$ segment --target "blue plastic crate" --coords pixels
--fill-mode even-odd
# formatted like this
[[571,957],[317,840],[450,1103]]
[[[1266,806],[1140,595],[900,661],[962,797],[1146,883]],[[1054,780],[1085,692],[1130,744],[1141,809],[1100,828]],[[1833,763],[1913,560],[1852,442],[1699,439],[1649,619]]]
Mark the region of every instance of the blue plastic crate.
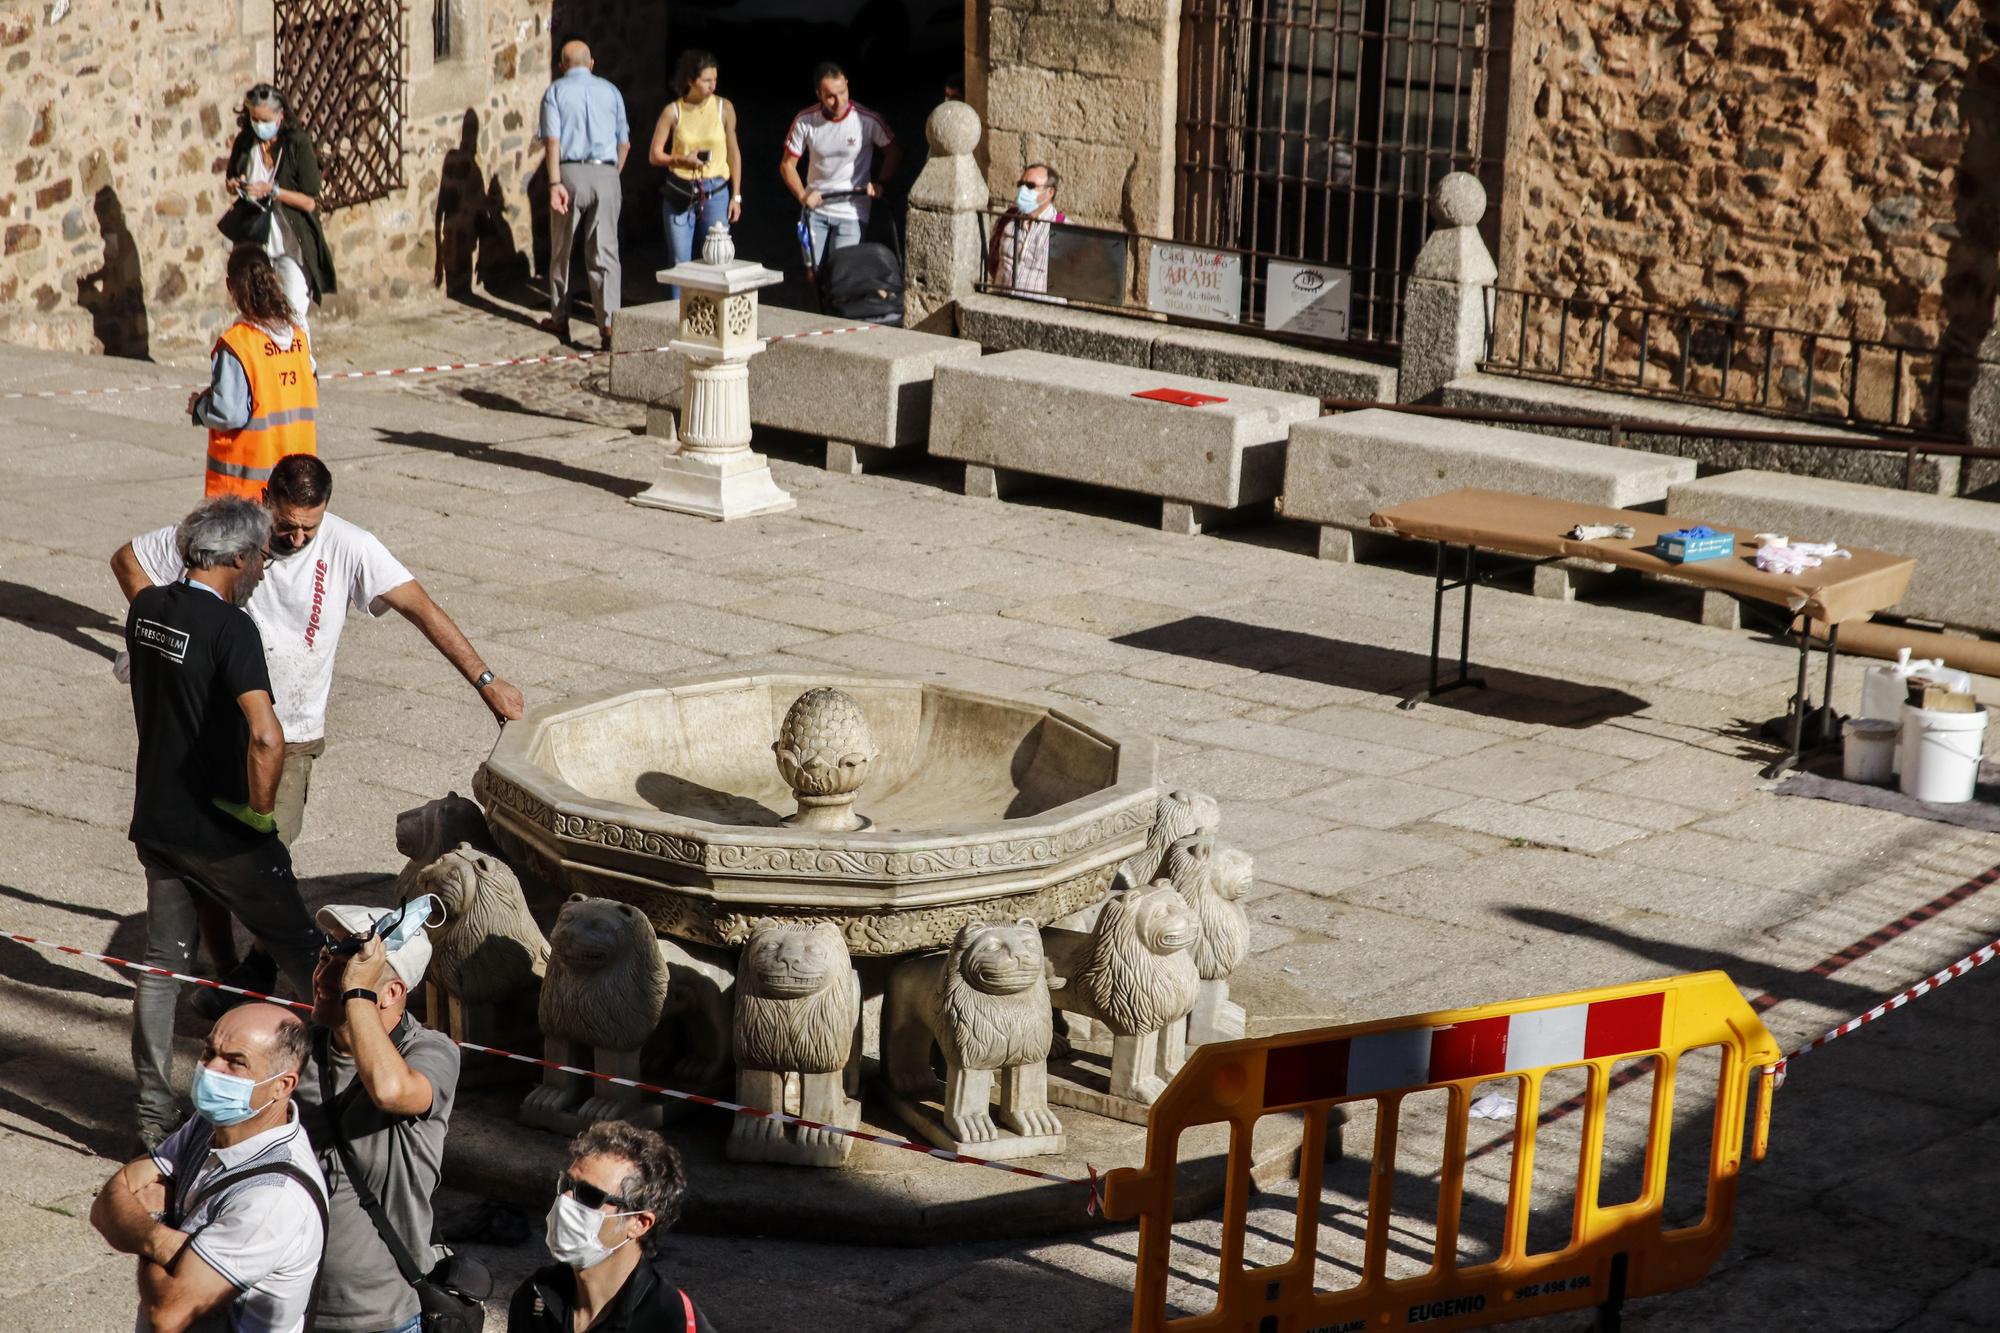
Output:
[[1719,532],[1704,526],[1662,533],[1657,540],[1657,550],[1663,558],[1676,563],[1688,563],[1732,557],[1734,550],[1734,535],[1728,532]]

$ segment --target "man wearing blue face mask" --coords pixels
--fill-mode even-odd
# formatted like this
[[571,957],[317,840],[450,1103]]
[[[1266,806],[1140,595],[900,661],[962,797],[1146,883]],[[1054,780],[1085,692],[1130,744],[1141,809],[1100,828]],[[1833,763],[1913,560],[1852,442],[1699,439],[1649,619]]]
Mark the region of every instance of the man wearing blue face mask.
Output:
[[570,1144],[570,1162],[557,1183],[557,1194],[547,1217],[546,1243],[555,1263],[536,1271],[516,1289],[509,1306],[508,1333],[571,1333],[578,1328],[604,1333],[714,1333],[690,1297],[649,1261],[659,1236],[677,1221],[688,1185],[679,1155],[659,1134],[615,1120],[593,1124]]
[[329,941],[314,975],[313,1056],[302,1096],[305,1122],[327,1182],[331,1223],[315,1325],[317,1333],[420,1333],[422,1304],[417,1283],[435,1274],[454,1287],[468,1285],[455,1269],[465,1264],[432,1244],[433,1205],[460,1067],[460,1048],[407,1013],[408,992],[422,981],[433,948],[423,927],[442,912],[435,896],[424,895],[395,910],[338,904],[320,909],[315,920]]
[[1012,295],[1039,295],[1047,293],[1052,227],[1068,220],[1053,204],[1060,178],[1052,166],[1038,163],[1026,167],[1020,176],[1012,209],[994,228],[988,255],[988,281],[993,287]]
[[313,1291],[326,1233],[325,1183],[292,1103],[309,1039],[300,1017],[275,1005],[256,1003],[234,1008],[218,1021],[207,1039],[191,1092],[197,1115],[171,1134],[152,1155],[126,1164],[105,1183],[92,1208],[91,1223],[116,1250],[138,1256],[139,1333],[187,1329],[214,1316],[232,1333],[303,1333],[311,1324]]

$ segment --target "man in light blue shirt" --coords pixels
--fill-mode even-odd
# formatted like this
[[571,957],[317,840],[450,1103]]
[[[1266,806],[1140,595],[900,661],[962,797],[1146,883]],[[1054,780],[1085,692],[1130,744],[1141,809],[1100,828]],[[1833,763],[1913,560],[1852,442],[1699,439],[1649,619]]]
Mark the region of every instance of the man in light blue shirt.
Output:
[[573,244],[579,231],[585,237],[585,263],[602,346],[610,349],[612,315],[620,308],[622,275],[618,246],[621,189],[619,179],[630,148],[629,124],[622,94],[612,83],[593,74],[594,61],[585,42],[572,40],[561,51],[562,73],[545,93],[540,110],[540,133],[545,145],[552,218],[549,331],[568,343],[570,267]]

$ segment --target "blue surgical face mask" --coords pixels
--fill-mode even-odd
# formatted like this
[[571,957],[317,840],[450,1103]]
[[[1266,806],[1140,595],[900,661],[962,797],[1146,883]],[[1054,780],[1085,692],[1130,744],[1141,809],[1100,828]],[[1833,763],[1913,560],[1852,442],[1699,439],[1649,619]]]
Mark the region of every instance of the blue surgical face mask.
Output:
[[1017,211],[1024,214],[1034,213],[1040,206],[1039,192],[1033,187],[1024,184],[1018,187],[1015,205]]
[[422,932],[434,914],[442,916],[442,905],[435,895],[425,894],[409,901],[398,920],[394,920],[382,935],[386,950],[393,951]]
[[251,124],[252,131],[259,140],[269,142],[275,138],[281,126],[281,122],[274,120],[269,121],[253,120]]
[[203,1064],[196,1067],[192,1088],[192,1102],[197,1113],[214,1125],[220,1127],[233,1126],[249,1119],[266,1107],[251,1105],[254,1089],[283,1075],[276,1075],[259,1082],[214,1070]]

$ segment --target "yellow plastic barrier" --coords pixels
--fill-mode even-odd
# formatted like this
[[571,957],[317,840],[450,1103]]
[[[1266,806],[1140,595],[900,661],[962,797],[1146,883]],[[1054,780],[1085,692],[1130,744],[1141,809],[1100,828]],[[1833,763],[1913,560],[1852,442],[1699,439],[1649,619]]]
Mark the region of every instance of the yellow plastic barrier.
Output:
[[[1708,972],[1657,981],[1201,1047],[1150,1111],[1146,1166],[1105,1176],[1106,1215],[1142,1224],[1133,1320],[1134,1332],[1353,1333],[1418,1325],[1430,1330],[1470,1328],[1597,1305],[1614,1310],[1623,1299],[1694,1285],[1722,1254],[1730,1234],[1751,1073],[1779,1059],[1777,1044],[1725,974]],[[1230,1151],[1213,1311],[1174,1320],[1167,1313],[1177,1153],[1185,1129],[1219,1123],[1229,1125]],[[1363,1261],[1357,1284],[1340,1291],[1316,1291],[1326,1125],[1334,1105],[1366,1099],[1377,1103]],[[1436,1240],[1427,1271],[1411,1277],[1385,1277],[1395,1188],[1399,1108],[1406,1096],[1440,1087],[1449,1093],[1440,1173],[1435,1204]],[[1460,1268],[1458,1258],[1470,1101],[1475,1085],[1513,1079],[1519,1091],[1504,1228],[1497,1259]],[[1569,1244],[1545,1253],[1527,1252],[1537,1129],[1555,1109],[1541,1104],[1544,1080],[1554,1070],[1579,1067],[1588,1074]],[[1721,1070],[1709,1147],[1708,1206],[1700,1223],[1669,1230],[1662,1223],[1677,1070],[1685,1053],[1720,1047]],[[1244,1264],[1252,1134],[1260,1116],[1304,1114],[1296,1224],[1289,1260],[1263,1267]],[[1616,1066],[1649,1059],[1654,1084],[1640,1195],[1632,1201],[1603,1207],[1599,1198],[1606,1112]],[[1755,1153],[1761,1160],[1770,1110],[1767,1086],[1759,1111]]]

